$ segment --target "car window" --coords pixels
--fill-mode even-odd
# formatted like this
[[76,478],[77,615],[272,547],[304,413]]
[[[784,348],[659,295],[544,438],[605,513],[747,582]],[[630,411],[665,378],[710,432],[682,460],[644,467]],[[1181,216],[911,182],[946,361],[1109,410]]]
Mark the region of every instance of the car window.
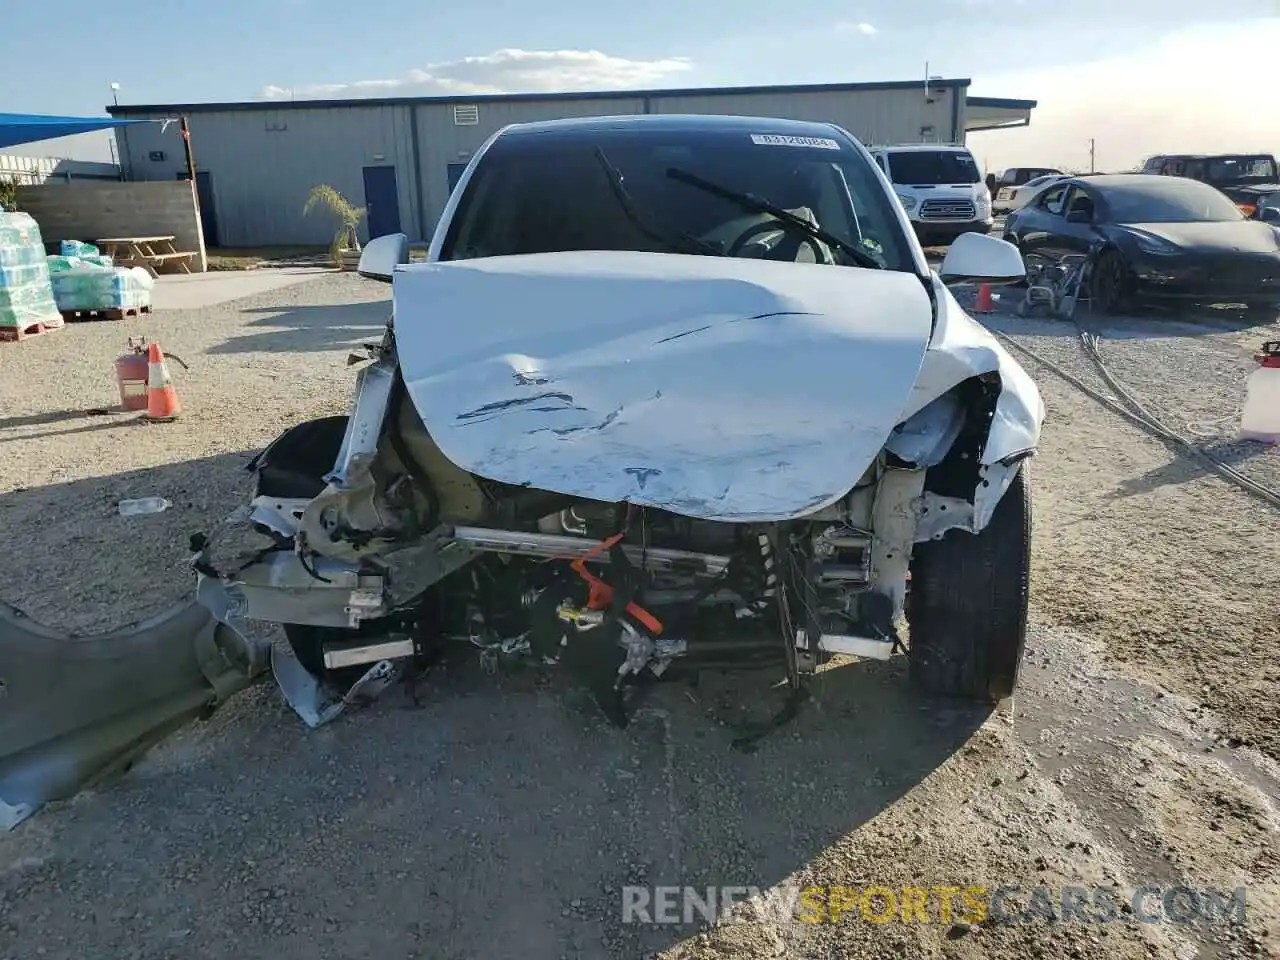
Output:
[[[686,241],[689,237],[749,256],[770,254],[740,249],[738,242],[771,218],[752,213],[738,204],[667,175],[673,167],[730,190],[749,193],[803,216],[838,237],[865,250],[890,269],[915,270],[909,245],[888,197],[864,157],[851,147],[814,147],[754,142],[747,133],[735,131],[605,130],[518,134],[499,137],[479,161],[447,232],[441,254],[442,260],[580,250],[629,250],[659,252],[695,252]],[[596,152],[600,150],[621,176],[623,188],[640,222],[629,216]],[[778,258],[789,259],[799,235],[791,232],[786,244],[778,242]],[[850,258],[841,252],[836,262],[847,263]],[[800,252],[794,259],[809,259],[809,253]]]
[[1273,159],[1269,156],[1236,156],[1212,159],[1209,163],[1209,181],[1220,182],[1245,179],[1276,179],[1276,167]]
[[906,150],[889,154],[889,166],[893,183],[908,185],[926,185],[979,183],[982,179],[976,162],[967,152],[934,150]]
[[1044,192],[1037,201],[1037,206],[1054,215],[1062,215],[1064,211],[1064,204],[1068,187],[1064,185],[1052,188]]
[[1056,172],[1046,168],[1022,168],[1018,171],[1016,183],[1020,185],[1029,185],[1036,181],[1041,180],[1047,176],[1051,175]]
[[1064,208],[1067,214],[1086,214],[1092,221],[1095,206],[1092,198],[1079,184],[1071,187],[1067,193]]
[[1217,189],[1201,182],[1184,178],[1171,178],[1163,180],[1147,180],[1105,187],[1101,190],[1112,223],[1130,223],[1230,222],[1246,219],[1235,204]]

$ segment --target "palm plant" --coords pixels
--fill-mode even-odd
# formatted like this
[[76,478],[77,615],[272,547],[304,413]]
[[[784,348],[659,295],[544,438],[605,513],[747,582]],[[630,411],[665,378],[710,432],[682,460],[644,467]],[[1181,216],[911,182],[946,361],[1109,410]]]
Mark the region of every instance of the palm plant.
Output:
[[333,261],[338,266],[342,265],[342,254],[344,250],[360,251],[357,229],[366,212],[366,208],[353,206],[339,191],[327,184],[313,186],[302,212],[305,217],[318,207],[328,210],[339,220],[340,225],[330,245],[330,254]]
[[0,209],[9,212],[13,212],[17,211],[16,196],[16,192],[18,184],[16,177],[10,178],[0,178]]

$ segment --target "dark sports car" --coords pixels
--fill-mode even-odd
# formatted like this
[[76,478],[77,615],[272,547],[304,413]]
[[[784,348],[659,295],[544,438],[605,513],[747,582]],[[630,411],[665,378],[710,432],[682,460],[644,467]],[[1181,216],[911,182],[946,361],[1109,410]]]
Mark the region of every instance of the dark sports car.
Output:
[[1144,174],[1119,174],[1067,179],[1047,190],[1007,219],[1004,238],[1016,244],[1025,256],[1055,259],[1075,253],[1093,256],[1089,293],[1095,310],[1114,313],[1139,300],[1180,299],[1206,303],[1242,303],[1261,311],[1274,311],[1280,303],[1280,230],[1270,222],[1247,219],[1229,198],[1211,186],[1188,179]]

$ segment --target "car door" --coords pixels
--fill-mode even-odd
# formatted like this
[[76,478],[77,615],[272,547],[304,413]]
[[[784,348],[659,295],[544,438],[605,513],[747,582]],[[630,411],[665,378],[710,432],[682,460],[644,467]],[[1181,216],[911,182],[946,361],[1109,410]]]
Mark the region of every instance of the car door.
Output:
[[1072,254],[1087,254],[1093,246],[1098,235],[1096,224],[1100,213],[1100,204],[1094,193],[1082,184],[1076,183],[1069,186],[1063,205],[1062,226],[1052,246],[1056,256]]
[[1014,214],[1006,230],[1025,255],[1051,256],[1056,237],[1065,226],[1064,213],[1068,184],[1050,186]]

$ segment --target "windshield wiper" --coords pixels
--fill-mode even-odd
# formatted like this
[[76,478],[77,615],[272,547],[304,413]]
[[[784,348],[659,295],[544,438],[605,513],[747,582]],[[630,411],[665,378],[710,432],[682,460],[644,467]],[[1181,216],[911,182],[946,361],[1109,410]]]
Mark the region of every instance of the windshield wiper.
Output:
[[726,256],[725,251],[719,247],[686,233],[680,233],[670,237],[650,226],[639,213],[631,196],[624,185],[621,173],[611,163],[602,148],[596,146],[594,150],[594,154],[607,176],[613,193],[627,217],[644,235],[676,252],[693,253],[715,256]]
[[873,269],[884,269],[883,265],[867,252],[765,199],[750,193],[735,191],[678,168],[671,167],[666,170],[667,176],[733,203],[750,212],[769,214],[783,225],[802,232],[843,252],[858,265]]

